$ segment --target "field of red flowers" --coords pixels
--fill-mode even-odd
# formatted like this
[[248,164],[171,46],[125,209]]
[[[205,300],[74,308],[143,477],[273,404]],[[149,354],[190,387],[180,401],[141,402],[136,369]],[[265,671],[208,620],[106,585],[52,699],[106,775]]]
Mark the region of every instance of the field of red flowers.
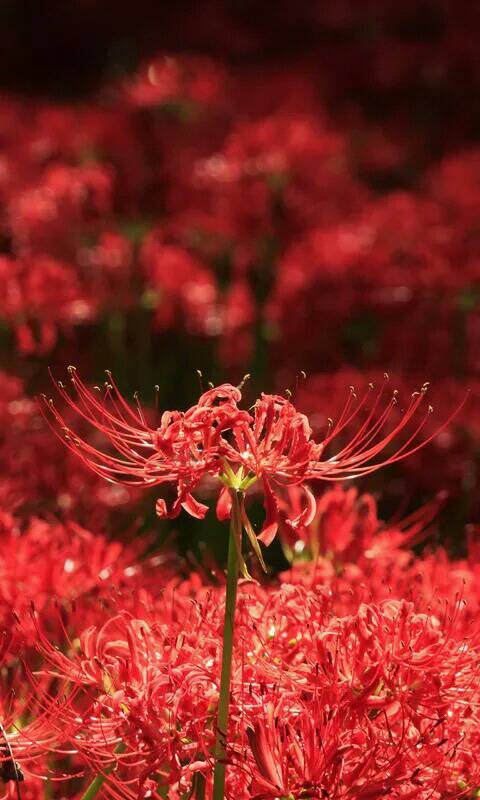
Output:
[[480,8],[468,1],[329,0],[265,5],[248,0],[203,0],[192,10],[183,1],[164,8],[139,0],[138,7],[67,0],[41,15],[5,4],[9,33],[0,66],[0,797],[17,800],[468,800],[480,797],[480,519],[480,68],[475,32],[480,33]]

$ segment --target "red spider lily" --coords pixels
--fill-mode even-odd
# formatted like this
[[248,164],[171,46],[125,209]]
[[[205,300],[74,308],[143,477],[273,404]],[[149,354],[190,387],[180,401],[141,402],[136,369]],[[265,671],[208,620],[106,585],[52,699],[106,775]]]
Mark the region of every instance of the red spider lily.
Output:
[[[233,670],[229,768],[226,798],[253,798],[380,798],[388,791],[395,798],[454,798],[477,786],[480,775],[472,755],[480,742],[478,732],[478,637],[465,638],[461,610],[450,609],[441,616],[416,612],[411,603],[394,601],[357,606],[354,601],[349,613],[341,619],[333,611],[328,592],[285,584],[277,590],[244,583],[239,602]],[[183,588],[167,587],[156,608],[140,620],[122,612],[80,636],[80,645],[62,654],[39,629],[38,647],[46,658],[41,676],[72,685],[71,702],[58,711],[57,723],[65,750],[70,740],[93,772],[108,773],[112,792],[127,798],[152,777],[163,792],[167,786],[176,799],[192,790],[197,775],[203,775],[209,791],[213,765],[211,757],[218,692],[223,592],[191,583]]]
[[[290,562],[316,559],[320,556],[330,559],[338,569],[349,563],[359,564],[366,560],[380,562],[385,569],[389,560],[401,558],[400,549],[410,547],[426,535],[425,530],[434,518],[446,497],[445,493],[440,493],[432,500],[407,517],[385,524],[378,517],[377,503],[371,494],[360,494],[355,486],[346,489],[340,484],[334,484],[334,487],[315,499],[316,507],[314,518],[309,525],[300,524],[294,528],[290,525],[280,525],[279,533],[285,555]],[[280,506],[287,519],[299,515],[302,509],[302,500],[300,487],[290,487]]]
[[[117,791],[124,797],[124,787],[133,783],[142,786],[153,773],[162,787],[191,779],[199,769],[205,770],[211,763],[209,751],[214,739],[213,714],[218,695],[216,671],[212,669],[220,648],[221,607],[215,602],[209,615],[189,602],[184,603],[180,595],[175,603],[171,597],[161,604],[162,611],[150,625],[145,619],[134,619],[125,614],[113,618],[100,628],[87,630],[81,638],[79,656],[65,655],[53,647],[39,626],[38,646],[46,657],[45,673],[57,679],[67,679],[76,688],[80,702],[76,702],[77,714],[70,714],[70,707],[60,716],[62,729],[74,731],[75,745],[94,771],[103,773],[116,763],[120,765],[120,774],[111,778],[113,785],[119,784]],[[124,745],[122,755],[114,753],[119,741]],[[213,630],[207,628],[214,621]],[[178,617],[178,627],[173,617]]]
[[265,718],[255,721],[252,728],[248,729],[248,737],[253,756],[252,773],[252,797],[256,800],[275,800],[278,796],[301,800],[322,800],[331,796],[342,797],[379,798],[398,786],[407,787],[410,777],[401,757],[401,749],[379,741],[373,730],[369,731],[367,726],[342,726],[338,711],[326,719],[321,707],[315,703],[314,708],[301,708],[292,724],[286,723],[274,714],[274,707],[267,708]]
[[[54,781],[65,780],[65,776],[54,775],[47,765],[47,759],[54,753],[64,756],[74,755],[76,751],[66,743],[71,733],[71,727],[66,736],[57,720],[66,715],[75,697],[75,689],[67,699],[59,683],[53,691],[51,678],[47,675],[33,681],[27,666],[22,667],[11,648],[11,639],[4,630],[0,648],[1,679],[0,684],[0,780],[4,782],[9,796],[42,797],[47,777]],[[72,769],[72,774],[81,774],[81,770]],[[17,784],[23,786],[21,792]]]
[[385,736],[379,736],[374,725],[369,725],[367,721],[344,724],[341,717],[342,712],[347,713],[347,708],[331,711],[329,720],[322,705],[300,709],[290,724],[271,714],[265,720],[260,717],[247,732],[253,757],[250,767],[252,779],[252,797],[256,800],[276,800],[279,796],[295,800],[323,800],[330,797],[370,800],[386,797],[428,798],[444,781],[443,773],[450,758],[444,747],[435,746],[441,739],[441,734],[437,735],[435,744],[426,743],[420,764],[414,747],[405,739],[397,741],[388,739],[388,713]]
[[253,758],[250,762],[253,795],[262,800],[273,800],[277,797],[310,798],[333,797],[383,797],[387,791],[391,796],[426,797],[437,789],[441,797],[463,793],[461,786],[466,774],[475,786],[479,776],[472,766],[466,736],[475,735],[473,718],[478,696],[475,685],[478,668],[472,660],[471,645],[461,644],[453,633],[454,617],[441,623],[433,617],[413,613],[409,604],[391,603],[372,607],[360,607],[357,613],[343,621],[336,618],[311,628],[319,659],[313,671],[303,668],[303,659],[282,668],[293,674],[297,668],[304,679],[297,688],[308,701],[291,704],[291,699],[278,701],[266,711],[253,714],[248,732]]
[[[474,526],[468,530],[468,555],[466,559],[452,560],[443,548],[427,549],[422,556],[415,555],[410,548],[427,537],[425,527],[429,525],[436,508],[442,500],[441,496],[399,522],[382,523],[377,517],[375,499],[370,495],[358,495],[355,489],[344,491],[339,485],[318,500],[316,517],[311,526],[293,532],[285,525],[280,525],[280,536],[286,557],[293,562],[291,568],[281,575],[282,580],[294,585],[301,585],[317,591],[330,592],[333,599],[335,612],[340,616],[348,615],[359,603],[406,597],[419,610],[427,610],[440,619],[446,615],[445,605],[454,610],[465,604],[464,610],[456,622],[458,636],[477,630],[480,610],[480,599],[477,589],[480,576],[480,562],[478,556],[477,530]],[[299,504],[299,499],[293,498],[295,509]]]
[[191,492],[207,474],[218,475],[222,468],[223,443],[222,433],[233,428],[241,417],[248,418],[248,413],[238,409],[237,404],[241,398],[240,390],[230,385],[220,386],[203,394],[198,403],[186,412],[167,411],[162,414],[160,426],[156,428],[149,426],[140,405],[135,410],[125,401],[109,373],[104,395],[99,397],[81,381],[75,368],[69,367],[72,385],[77,393],[77,400],[73,399],[59,383],[59,391],[71,408],[107,438],[118,456],[108,455],[74,434],[52,402],[46,404],[60,428],[67,446],[98,474],[112,482],[139,485],[175,484],[177,488],[177,500],[169,512],[163,499],[157,500],[157,513],[162,517],[176,517],[183,507],[194,517],[203,518],[209,508],[195,500]]
[[[240,425],[233,430],[235,449],[229,448],[226,454],[231,464],[240,465],[251,475],[262,478],[265,498],[266,520],[259,538],[268,545],[277,532],[279,518],[277,502],[271,484],[282,486],[302,485],[306,496],[306,506],[287,522],[295,529],[312,523],[316,509],[315,498],[305,482],[311,480],[339,481],[361,476],[407,457],[415,452],[436,434],[432,434],[423,441],[419,441],[419,436],[432,409],[429,405],[424,415],[408,434],[406,439],[393,454],[382,455],[401,432],[408,429],[425,396],[429,384],[425,384],[420,392],[414,392],[407,408],[392,427],[388,429],[388,422],[398,404],[398,392],[394,391],[390,399],[382,406],[383,386],[369,410],[367,404],[372,385],[358,404],[353,390],[336,424],[332,421],[324,438],[316,443],[312,438],[312,431],[307,417],[297,411],[290,401],[280,396],[264,395],[255,403],[253,420],[248,426]],[[345,429],[366,407],[368,411],[354,436],[337,454],[329,458],[324,458],[324,452],[333,439]]]
[[[76,413],[107,438],[116,455],[110,455],[74,433],[53,403],[44,398],[47,408],[55,423],[54,428],[66,443],[91,469],[111,482],[144,485],[174,484],[177,490],[177,498],[169,512],[163,499],[157,500],[157,513],[162,517],[176,517],[183,508],[195,517],[203,518],[209,507],[193,498],[192,492],[206,475],[220,478],[226,485],[220,496],[217,511],[222,518],[229,515],[229,490],[244,491],[258,480],[262,480],[266,511],[266,519],[259,538],[268,545],[277,533],[279,515],[275,487],[303,485],[307,504],[289,523],[294,527],[311,524],[316,508],[314,496],[306,484],[309,480],[339,481],[358,477],[405,458],[415,452],[439,431],[420,441],[420,434],[432,410],[430,405],[418,422],[414,422],[416,413],[424,401],[428,385],[413,394],[408,406],[392,426],[388,425],[398,404],[398,394],[395,390],[390,399],[383,403],[384,385],[369,408],[368,403],[373,385],[358,403],[353,389],[336,424],[331,423],[323,440],[314,441],[308,418],[296,410],[290,400],[274,395],[264,395],[255,403],[253,415],[238,408],[242,396],[239,388],[228,384],[210,389],[186,412],[163,412],[159,427],[151,427],[138,401],[135,410],[125,401],[109,372],[104,392],[96,388],[92,391],[81,381],[75,368],[70,366],[69,371],[76,398],[67,393],[62,383],[58,383],[60,395]],[[325,457],[325,450],[332,440],[364,411],[365,416],[351,440],[333,457]],[[404,430],[405,439],[393,454],[386,451]],[[250,538],[254,538],[250,526],[245,522]]]
[[[71,522],[65,525],[32,518],[22,531],[18,522],[10,514],[0,513],[0,534],[3,546],[0,556],[0,625],[9,628],[22,645],[30,645],[35,637],[35,627],[29,623],[29,611],[32,603],[46,626],[50,637],[56,640],[63,637],[70,609],[74,609],[75,626],[86,626],[89,620],[97,620],[97,606],[100,601],[107,605],[114,593],[141,587],[146,588],[151,577],[158,581],[159,567],[166,579],[169,571],[168,557],[139,561],[149,542],[145,539],[140,539],[129,545],[109,540],[101,534],[94,534]],[[21,630],[12,625],[12,617],[18,617],[22,623]]]

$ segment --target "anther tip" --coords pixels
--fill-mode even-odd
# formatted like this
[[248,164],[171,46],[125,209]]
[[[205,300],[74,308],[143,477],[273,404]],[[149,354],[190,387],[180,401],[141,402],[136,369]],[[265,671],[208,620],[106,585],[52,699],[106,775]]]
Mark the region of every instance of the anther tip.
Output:
[[241,390],[247,381],[251,378],[251,374],[249,373],[248,373],[244,375],[241,381],[238,385],[237,387],[240,391]]

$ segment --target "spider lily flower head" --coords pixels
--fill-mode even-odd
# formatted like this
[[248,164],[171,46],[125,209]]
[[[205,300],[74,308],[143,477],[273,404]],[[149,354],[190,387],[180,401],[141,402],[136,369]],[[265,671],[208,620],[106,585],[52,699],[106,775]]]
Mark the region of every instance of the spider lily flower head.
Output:
[[[124,783],[142,782],[155,773],[161,790],[196,774],[195,752],[202,761],[200,769],[207,769],[211,763],[210,752],[214,738],[213,714],[218,698],[218,673],[222,605],[214,595],[207,608],[198,600],[193,603],[175,592],[159,600],[159,613],[150,620],[134,618],[123,611],[100,626],[89,627],[80,637],[78,646],[65,654],[54,647],[39,624],[37,646],[44,658],[44,673],[54,679],[68,682],[71,687],[78,724],[74,727],[76,747],[95,773],[109,771],[114,763],[128,774],[112,775],[108,783],[118,788],[118,797],[124,797]],[[70,728],[72,724],[68,712],[60,727]],[[122,745],[120,757],[117,746],[120,741]]]
[[137,398],[135,408],[126,402],[109,372],[103,389],[95,386],[92,390],[83,383],[74,367],[68,368],[74,393],[70,394],[61,382],[57,383],[59,393],[69,406],[81,419],[103,435],[110,445],[113,455],[96,447],[73,431],[50,399],[43,397],[44,404],[54,422],[54,430],[88,467],[110,482],[141,486],[174,485],[177,489],[177,499],[169,511],[163,499],[158,500],[156,508],[160,517],[176,517],[183,508],[195,517],[202,518],[209,508],[195,500],[191,492],[205,476],[218,474],[222,467],[220,456],[223,431],[237,423],[237,419],[248,412],[238,410],[237,404],[241,397],[240,389],[229,385],[219,386],[204,393],[196,405],[185,412],[166,411],[162,414],[158,428],[150,425]]
[[[405,796],[414,798],[463,796],[465,788],[478,785],[478,768],[471,760],[469,737],[476,738],[475,722],[478,694],[475,684],[478,667],[475,654],[478,642],[457,639],[456,615],[442,619],[414,611],[411,604],[403,601],[390,601],[370,606],[360,606],[354,614],[343,618],[333,617],[323,623],[323,630],[314,636],[315,648],[301,661],[291,662],[288,669],[291,676],[296,670],[303,676],[295,703],[286,691],[277,701],[270,695],[263,707],[248,713],[247,732],[250,749],[243,761],[245,770],[251,779],[251,796],[259,800],[342,797],[375,798]],[[310,675],[304,666],[314,651],[319,660]]]
[[[316,506],[314,518],[309,525],[301,524],[294,528],[286,523],[279,526],[279,535],[286,559],[293,563],[323,558],[332,562],[338,570],[348,563],[359,565],[373,560],[382,562],[385,567],[393,560],[402,560],[402,549],[405,557],[409,558],[406,548],[426,537],[426,531],[447,496],[445,492],[438,493],[436,497],[408,516],[385,524],[378,516],[377,502],[372,494],[359,494],[357,487],[337,483],[315,499]],[[301,512],[303,499],[300,487],[289,487],[280,505],[282,517],[294,518]]]
[[[157,500],[156,509],[160,517],[176,517],[183,508],[194,517],[203,518],[209,508],[191,494],[206,476],[217,478],[224,484],[217,505],[219,518],[229,517],[232,491],[244,493],[257,481],[261,481],[265,500],[266,519],[258,538],[268,546],[278,530],[279,510],[277,497],[286,487],[301,486],[305,496],[303,508],[287,522],[294,528],[310,524],[315,516],[316,502],[308,483],[315,480],[338,481],[358,477],[405,458],[415,452],[439,431],[421,439],[421,433],[433,409],[429,405],[418,420],[417,412],[424,403],[428,384],[413,394],[406,409],[395,419],[393,415],[399,404],[396,390],[385,399],[385,383],[375,395],[373,384],[359,401],[353,389],[336,423],[330,422],[326,433],[318,442],[314,439],[308,418],[297,410],[288,398],[264,394],[253,405],[253,413],[238,408],[242,397],[241,388],[226,384],[208,389],[188,411],[164,411],[157,427],[151,425],[137,398],[135,407],[126,402],[109,372],[104,388],[88,389],[74,367],[69,367],[73,395],[59,381],[58,391],[67,404],[81,419],[106,438],[112,451],[98,447],[72,430],[52,400],[44,399],[47,416],[56,432],[87,466],[111,482],[141,486],[174,485],[178,496],[169,510],[163,497]],[[325,452],[335,438],[359,418],[357,432],[335,455],[327,457]],[[393,452],[390,448],[404,433],[404,438]],[[245,520],[247,534],[252,538],[251,525]]]
[[[286,523],[295,532],[313,523],[317,509],[316,499],[309,486],[310,481],[343,481],[359,477],[408,457],[428,442],[449,422],[453,415],[439,428],[422,439],[421,434],[434,409],[429,404],[421,414],[429,384],[425,382],[420,391],[412,393],[408,406],[395,417],[400,405],[396,389],[385,397],[388,378],[385,374],[385,382],[376,394],[372,383],[359,401],[352,386],[346,403],[336,423],[330,420],[326,434],[316,441],[308,418],[297,410],[288,398],[276,395],[263,395],[254,405],[252,418],[247,425],[239,424],[233,431],[235,447],[229,448],[226,455],[230,464],[238,466],[247,477],[243,482],[248,485],[260,478],[263,485],[266,514],[265,523],[258,537],[267,546],[277,533],[280,515],[278,498],[283,496],[285,487],[294,488],[304,493],[304,502],[298,504],[296,512],[286,516]],[[329,457],[326,452],[332,442],[359,419],[357,430],[335,455]]]
[[[276,800],[281,797],[290,800],[325,800],[330,797],[354,797],[363,800],[378,800],[385,797],[406,797],[418,800],[429,797],[458,798],[466,795],[465,788],[473,786],[464,780],[463,775],[477,771],[471,768],[471,757],[464,751],[455,753],[454,767],[451,766],[448,749],[452,752],[457,731],[453,726],[449,737],[443,736],[440,725],[432,742],[427,734],[418,733],[416,742],[407,739],[414,734],[411,729],[403,736],[389,737],[389,722],[388,711],[383,715],[386,722],[383,732],[378,726],[363,720],[349,726],[343,725],[341,709],[330,710],[330,720],[325,719],[327,712],[323,709],[315,714],[310,706],[301,709],[289,724],[278,718],[255,720],[247,732],[252,754],[246,768],[251,778],[251,797],[255,800]],[[418,759],[418,749],[422,750],[422,760]],[[460,778],[455,779],[455,767]]]

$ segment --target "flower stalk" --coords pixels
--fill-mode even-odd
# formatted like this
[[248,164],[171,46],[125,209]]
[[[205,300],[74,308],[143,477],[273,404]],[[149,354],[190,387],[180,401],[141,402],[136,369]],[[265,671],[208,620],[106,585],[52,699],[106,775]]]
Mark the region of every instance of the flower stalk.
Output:
[[102,774],[98,774],[91,782],[87,788],[82,796],[81,800],[94,800],[94,799],[102,787],[106,779],[106,775]]
[[213,787],[213,800],[223,800],[225,789],[226,767],[225,761],[229,713],[233,645],[235,616],[242,536],[242,521],[244,501],[243,492],[231,488],[232,504],[228,553],[225,610],[223,633],[222,660],[220,688],[217,718],[217,729],[214,755],[215,761]]
[[[93,800],[101,790],[113,767],[107,768],[103,773],[99,773],[91,782],[79,800]],[[115,754],[120,754],[124,752],[126,748],[124,743],[120,742],[116,747],[114,751]]]

